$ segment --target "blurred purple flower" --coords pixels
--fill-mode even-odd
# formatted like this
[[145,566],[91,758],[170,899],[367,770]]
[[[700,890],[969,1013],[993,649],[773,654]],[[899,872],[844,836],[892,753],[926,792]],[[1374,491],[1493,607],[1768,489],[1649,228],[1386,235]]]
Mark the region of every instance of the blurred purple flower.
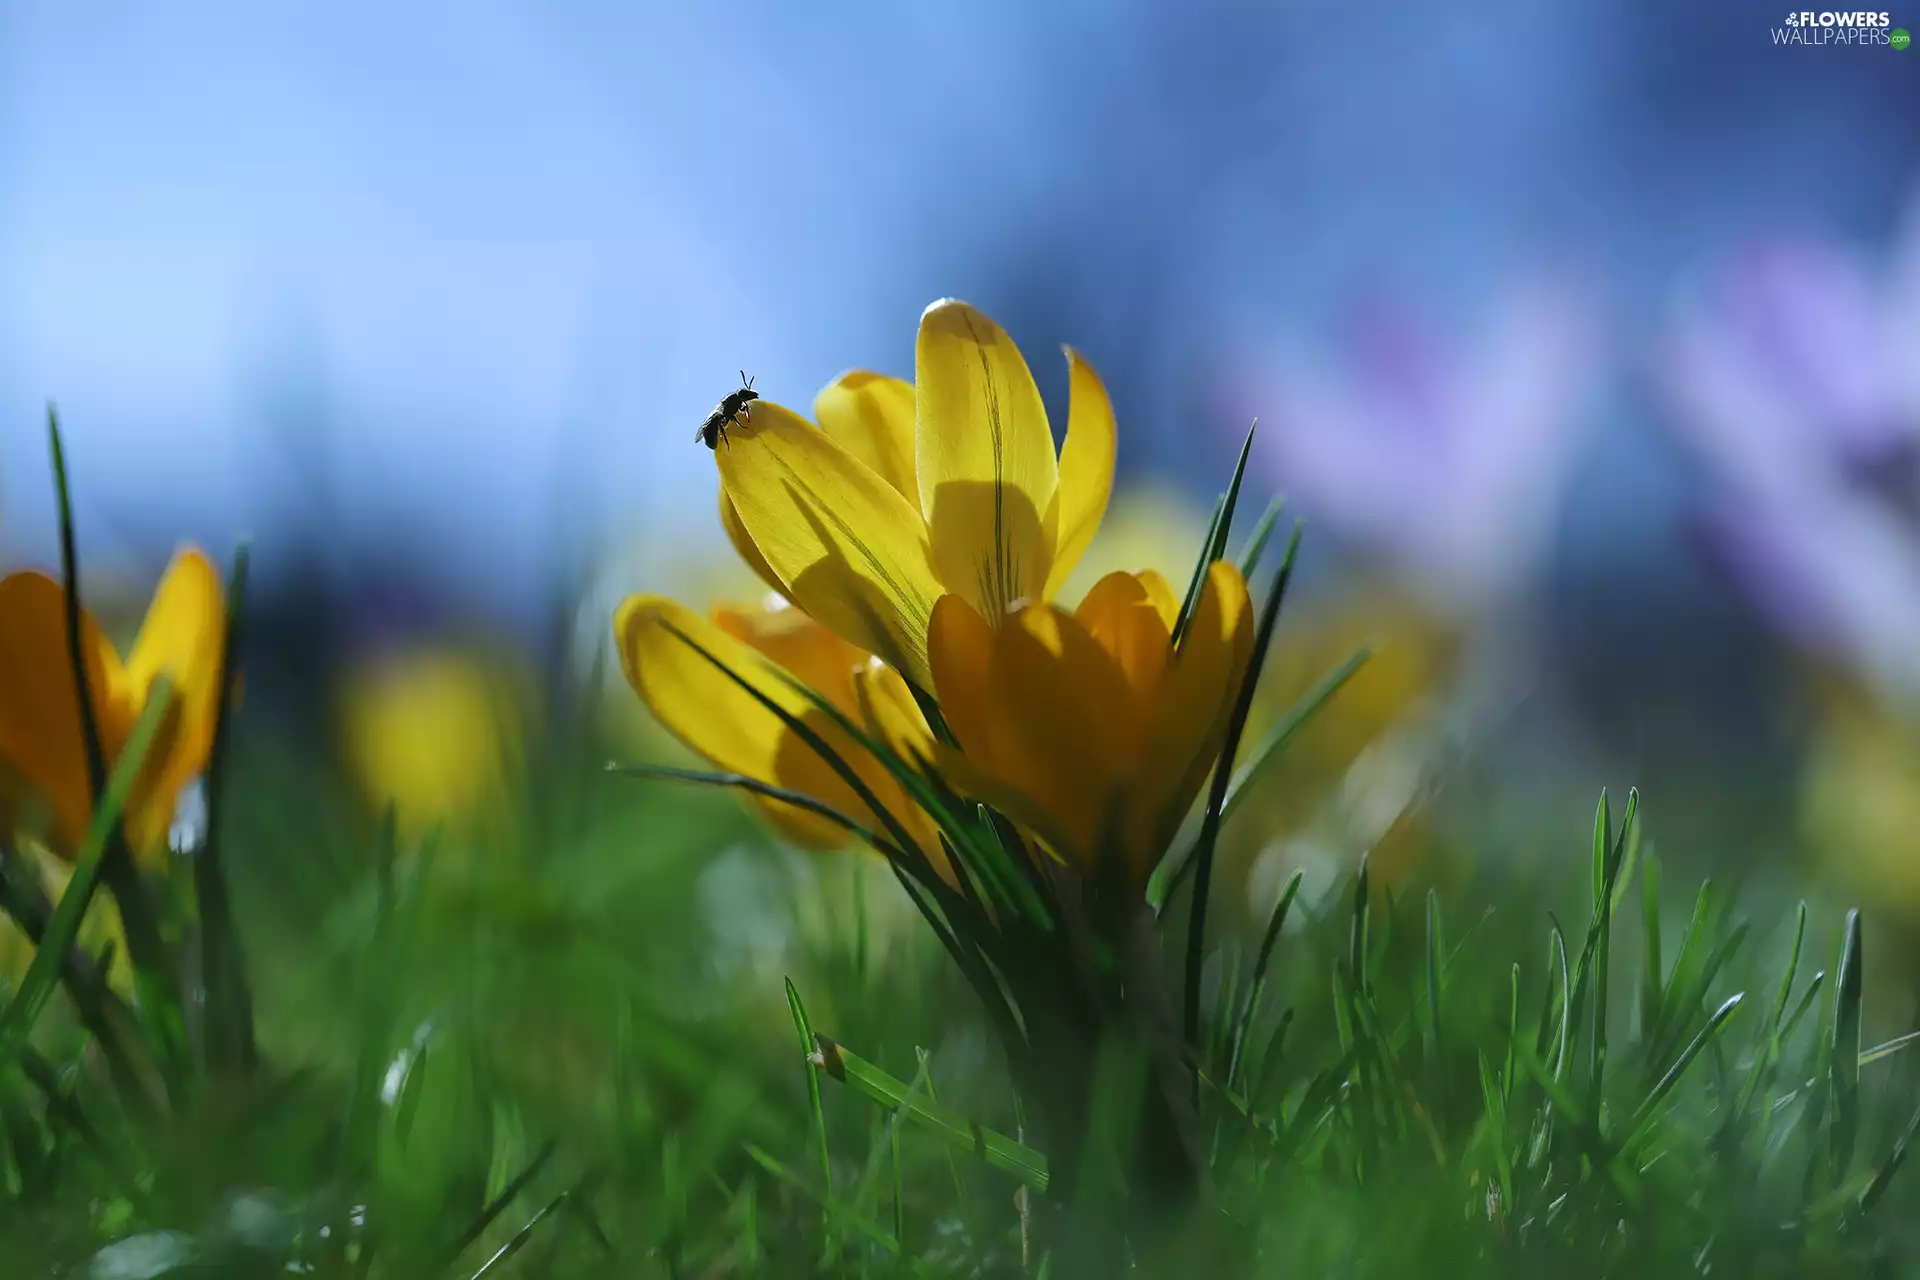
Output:
[[1402,299],[1375,294],[1355,298],[1336,333],[1331,358],[1310,358],[1297,350],[1263,367],[1249,360],[1232,401],[1233,411],[1263,420],[1252,461],[1266,485],[1275,486],[1339,538],[1448,612],[1470,609],[1514,589],[1538,563],[1566,486],[1600,364],[1597,327],[1587,294],[1567,280],[1541,273],[1513,279],[1474,331],[1460,338],[1414,316]]
[[1701,511],[1708,547],[1774,625],[1814,653],[1854,668],[1885,690],[1920,695],[1920,210],[1920,203],[1881,269],[1838,245],[1811,239],[1784,239],[1753,246],[1678,307],[1660,369],[1673,424],[1705,467],[1710,487]]

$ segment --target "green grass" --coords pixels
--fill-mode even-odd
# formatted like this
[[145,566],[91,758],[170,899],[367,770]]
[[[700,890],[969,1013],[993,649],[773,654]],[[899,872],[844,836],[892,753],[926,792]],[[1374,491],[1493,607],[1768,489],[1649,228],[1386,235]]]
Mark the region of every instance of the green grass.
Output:
[[[160,1115],[132,1103],[70,999],[51,1001],[1,1089],[0,1255],[11,1274],[282,1275],[289,1261],[334,1276],[1106,1274],[1130,1259],[1145,1273],[1561,1273],[1901,1274],[1913,1254],[1914,1186],[1898,1169],[1913,1129],[1917,1057],[1866,1042],[1860,923],[1771,910],[1747,922],[1713,886],[1668,900],[1651,849],[1603,807],[1590,851],[1539,851],[1546,875],[1493,870],[1451,891],[1371,884],[1365,870],[1314,902],[1292,891],[1279,924],[1244,936],[1229,928],[1208,958],[1204,1190],[1194,1202],[1154,1208],[1129,1135],[1140,1056],[1124,1043],[1107,1045],[1088,1101],[1094,1135],[1069,1178],[1029,1145],[993,1031],[966,984],[871,856],[804,859],[774,850],[723,796],[575,768],[583,752],[555,752],[526,780],[528,821],[514,829],[398,846],[330,789],[313,759],[262,748],[236,774],[226,843],[260,1046],[257,1067],[200,1053]],[[688,906],[711,898],[716,859],[790,936],[786,947],[755,957],[752,929]]]

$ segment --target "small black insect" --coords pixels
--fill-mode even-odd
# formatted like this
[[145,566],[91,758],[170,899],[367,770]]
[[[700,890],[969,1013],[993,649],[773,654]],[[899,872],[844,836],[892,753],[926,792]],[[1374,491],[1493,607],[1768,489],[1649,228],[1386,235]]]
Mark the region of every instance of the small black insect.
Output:
[[730,445],[726,428],[737,420],[750,420],[750,403],[760,397],[752,388],[752,380],[741,371],[743,386],[727,395],[706,418],[696,434],[696,440],[713,451],[723,439]]

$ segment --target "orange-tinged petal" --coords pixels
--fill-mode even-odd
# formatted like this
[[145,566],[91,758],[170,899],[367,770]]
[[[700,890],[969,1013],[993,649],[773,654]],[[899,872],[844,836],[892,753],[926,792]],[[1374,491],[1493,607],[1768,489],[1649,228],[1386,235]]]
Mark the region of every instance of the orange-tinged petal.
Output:
[[[916,767],[934,756],[935,740],[926,719],[907,684],[898,672],[873,658],[855,674],[854,683],[865,729],[908,765]],[[957,887],[958,883],[948,862],[937,824],[927,812],[905,798],[904,788],[899,788],[903,802],[891,808],[943,879]],[[887,782],[897,789],[900,784],[889,775]]]
[[1070,398],[1068,427],[1058,460],[1058,483],[1054,503],[1055,550],[1045,595],[1051,599],[1065,583],[1096,534],[1111,496],[1117,453],[1117,430],[1111,401],[1099,376],[1078,352],[1069,347],[1065,349],[1070,364]]
[[1149,856],[1164,848],[1211,769],[1251,653],[1254,627],[1251,601],[1243,579],[1234,565],[1220,560],[1209,566],[1201,594],[1179,651],[1161,688],[1159,710],[1145,750],[1147,762],[1129,828],[1151,836],[1134,849],[1137,856]]
[[867,371],[850,371],[839,376],[816,396],[813,412],[822,430],[868,466],[918,509],[920,501],[916,457],[916,394],[912,382]]
[[211,750],[217,716],[224,640],[224,605],[221,581],[211,561],[195,547],[178,552],[160,582],[126,661],[127,690],[134,708],[142,708],[155,680],[163,674],[173,682],[173,704],[145,767],[129,817],[129,837],[136,849],[149,850],[164,842],[179,791],[204,770]]
[[[776,705],[802,721],[867,780],[868,770],[879,770],[878,762],[855,744],[827,716],[777,674],[758,651],[679,604],[660,596],[629,597],[614,614],[615,641],[627,680],[664,726],[716,767],[809,795],[870,829],[881,830],[879,820],[848,783],[776,715],[685,641],[692,640]],[[778,801],[759,800],[760,807],[797,843],[822,850],[844,846],[849,838],[844,829],[829,820]],[[875,795],[887,804],[887,793],[876,786]]]
[[853,682],[858,701],[859,718],[870,733],[910,765],[931,758],[934,738],[925,716],[899,672],[874,659],[854,673]]
[[[75,852],[91,814],[91,793],[82,726],[66,641],[65,592],[59,583],[42,574],[22,571],[0,580],[0,761],[10,789],[22,788],[45,796],[52,809],[54,843],[64,855]],[[103,748],[110,757],[130,733],[133,719],[125,699],[127,678],[117,655],[89,614],[81,613],[82,645]],[[16,794],[8,798],[17,806],[22,797]]]
[[718,504],[721,523],[730,542],[744,563],[775,592],[785,596],[788,589],[770,567],[741,522],[730,498],[722,485],[718,495]]
[[774,595],[758,607],[718,606],[711,612],[714,623],[736,639],[746,643],[826,697],[838,709],[851,717],[859,714],[854,687],[854,672],[869,661],[869,655],[841,639],[804,612]]
[[1145,569],[1134,574],[1170,632],[1178,619],[1180,602],[1163,576],[1155,570]]
[[731,446],[715,453],[726,491],[748,535],[795,603],[848,641],[882,657],[924,688],[930,684],[925,639],[929,613],[941,590],[933,570],[926,527],[917,510],[866,465],[818,429],[776,403],[755,403],[749,420],[730,429]]
[[1050,813],[1077,857],[1093,857],[1105,832],[1110,808],[1136,766],[1141,728],[1119,669],[1075,619],[1045,604],[1022,608],[996,635],[988,681],[986,727],[995,774],[1013,783]]
[[944,744],[935,747],[936,767],[941,776],[958,794],[990,806],[1023,828],[1064,863],[1090,869],[1090,853],[1084,851],[1085,837],[1063,825],[1062,818],[1020,786],[999,776],[973,757]]
[[1039,598],[1045,591],[1053,559],[1054,534],[1046,522],[1053,509],[1057,464],[1045,410],[1027,365],[1007,333],[974,307],[950,298],[931,305],[922,316],[916,349],[918,484],[940,578],[946,589],[960,595],[996,626],[1022,598]]
[[1074,615],[1115,662],[1124,677],[1141,723],[1150,723],[1155,716],[1161,682],[1171,655],[1171,634],[1146,589],[1135,575],[1118,572],[1105,576],[1091,588]]
[[929,655],[936,696],[946,722],[963,749],[984,764],[991,764],[985,711],[988,674],[994,642],[993,631],[967,601],[955,595],[945,595],[935,604],[929,627]]

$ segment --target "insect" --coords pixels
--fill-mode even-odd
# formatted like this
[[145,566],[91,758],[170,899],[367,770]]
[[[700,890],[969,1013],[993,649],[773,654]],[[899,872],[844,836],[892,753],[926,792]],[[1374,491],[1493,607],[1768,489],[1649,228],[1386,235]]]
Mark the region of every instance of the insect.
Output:
[[741,370],[742,387],[728,394],[707,417],[696,433],[696,440],[712,450],[717,448],[719,442],[725,440],[730,445],[726,428],[737,420],[750,420],[750,403],[760,397],[752,388],[753,379],[747,377]]

